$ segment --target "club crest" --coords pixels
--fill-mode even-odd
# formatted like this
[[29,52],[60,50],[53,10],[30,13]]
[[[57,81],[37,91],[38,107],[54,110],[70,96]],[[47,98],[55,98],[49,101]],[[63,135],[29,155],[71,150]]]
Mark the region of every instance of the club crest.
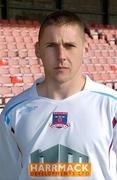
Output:
[[70,125],[68,122],[67,124],[68,114],[67,112],[53,112],[52,121],[52,123],[50,125],[51,128],[66,128],[70,126]]

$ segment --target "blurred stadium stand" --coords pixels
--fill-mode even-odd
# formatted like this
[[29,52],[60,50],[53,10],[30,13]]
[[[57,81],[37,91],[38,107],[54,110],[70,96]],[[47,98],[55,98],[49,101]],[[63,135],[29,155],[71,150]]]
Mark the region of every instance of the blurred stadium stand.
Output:
[[39,23],[35,21],[16,21],[0,20],[0,106],[2,107],[8,102],[10,98],[16,95],[32,85],[33,81],[38,77],[42,76],[43,70],[42,64],[41,64],[35,55],[35,42],[37,42],[37,38],[39,29]]

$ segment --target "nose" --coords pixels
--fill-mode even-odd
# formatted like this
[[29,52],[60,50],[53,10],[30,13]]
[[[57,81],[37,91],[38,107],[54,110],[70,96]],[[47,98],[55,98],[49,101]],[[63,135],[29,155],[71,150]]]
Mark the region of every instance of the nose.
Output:
[[58,61],[62,62],[65,61],[66,57],[66,53],[64,47],[61,45],[59,45],[57,49],[57,57]]

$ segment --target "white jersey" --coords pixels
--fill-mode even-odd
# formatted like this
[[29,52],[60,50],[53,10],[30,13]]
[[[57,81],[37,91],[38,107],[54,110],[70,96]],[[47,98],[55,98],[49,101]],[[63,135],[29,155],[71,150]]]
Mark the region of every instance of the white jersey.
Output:
[[[0,180],[51,180],[58,179],[65,180],[63,179],[76,180],[117,180],[116,174],[114,169],[115,163],[111,162],[111,153],[114,152],[117,156],[117,92],[101,84],[94,82],[87,76],[85,86],[83,90],[63,100],[55,100],[40,96],[37,92],[36,88],[37,80],[32,87],[12,99],[6,106],[1,114],[0,129]],[[37,166],[40,162],[42,164],[62,163],[85,163],[90,164],[91,174],[87,176],[80,175],[74,176],[64,176],[60,175],[55,177],[50,175],[42,176],[39,175],[35,176],[29,174],[29,171],[45,171],[41,165],[41,167]],[[32,162],[36,166],[32,166],[32,169],[28,169]],[[49,167],[48,165],[46,168],[47,172]],[[76,171],[79,170],[77,165]]]

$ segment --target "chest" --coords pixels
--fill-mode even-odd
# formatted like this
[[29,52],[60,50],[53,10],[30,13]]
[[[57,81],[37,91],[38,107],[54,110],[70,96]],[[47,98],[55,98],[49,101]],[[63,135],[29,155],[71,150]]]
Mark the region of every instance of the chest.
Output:
[[16,136],[17,141],[19,145],[24,153],[38,149],[40,146],[42,150],[57,144],[61,144],[65,145],[69,147],[73,147],[82,151],[84,147],[87,148],[92,147],[96,144],[104,144],[108,146],[111,140],[112,136],[112,119],[113,115],[110,109],[110,106],[106,104],[102,101],[103,102],[95,102],[92,98],[92,102],[89,104],[87,100],[85,101],[77,101],[59,104],[46,104],[46,107],[43,103],[39,106],[34,106],[37,108],[33,108],[28,106],[24,111],[20,112],[20,115],[16,117],[17,121],[17,125],[15,126]]

